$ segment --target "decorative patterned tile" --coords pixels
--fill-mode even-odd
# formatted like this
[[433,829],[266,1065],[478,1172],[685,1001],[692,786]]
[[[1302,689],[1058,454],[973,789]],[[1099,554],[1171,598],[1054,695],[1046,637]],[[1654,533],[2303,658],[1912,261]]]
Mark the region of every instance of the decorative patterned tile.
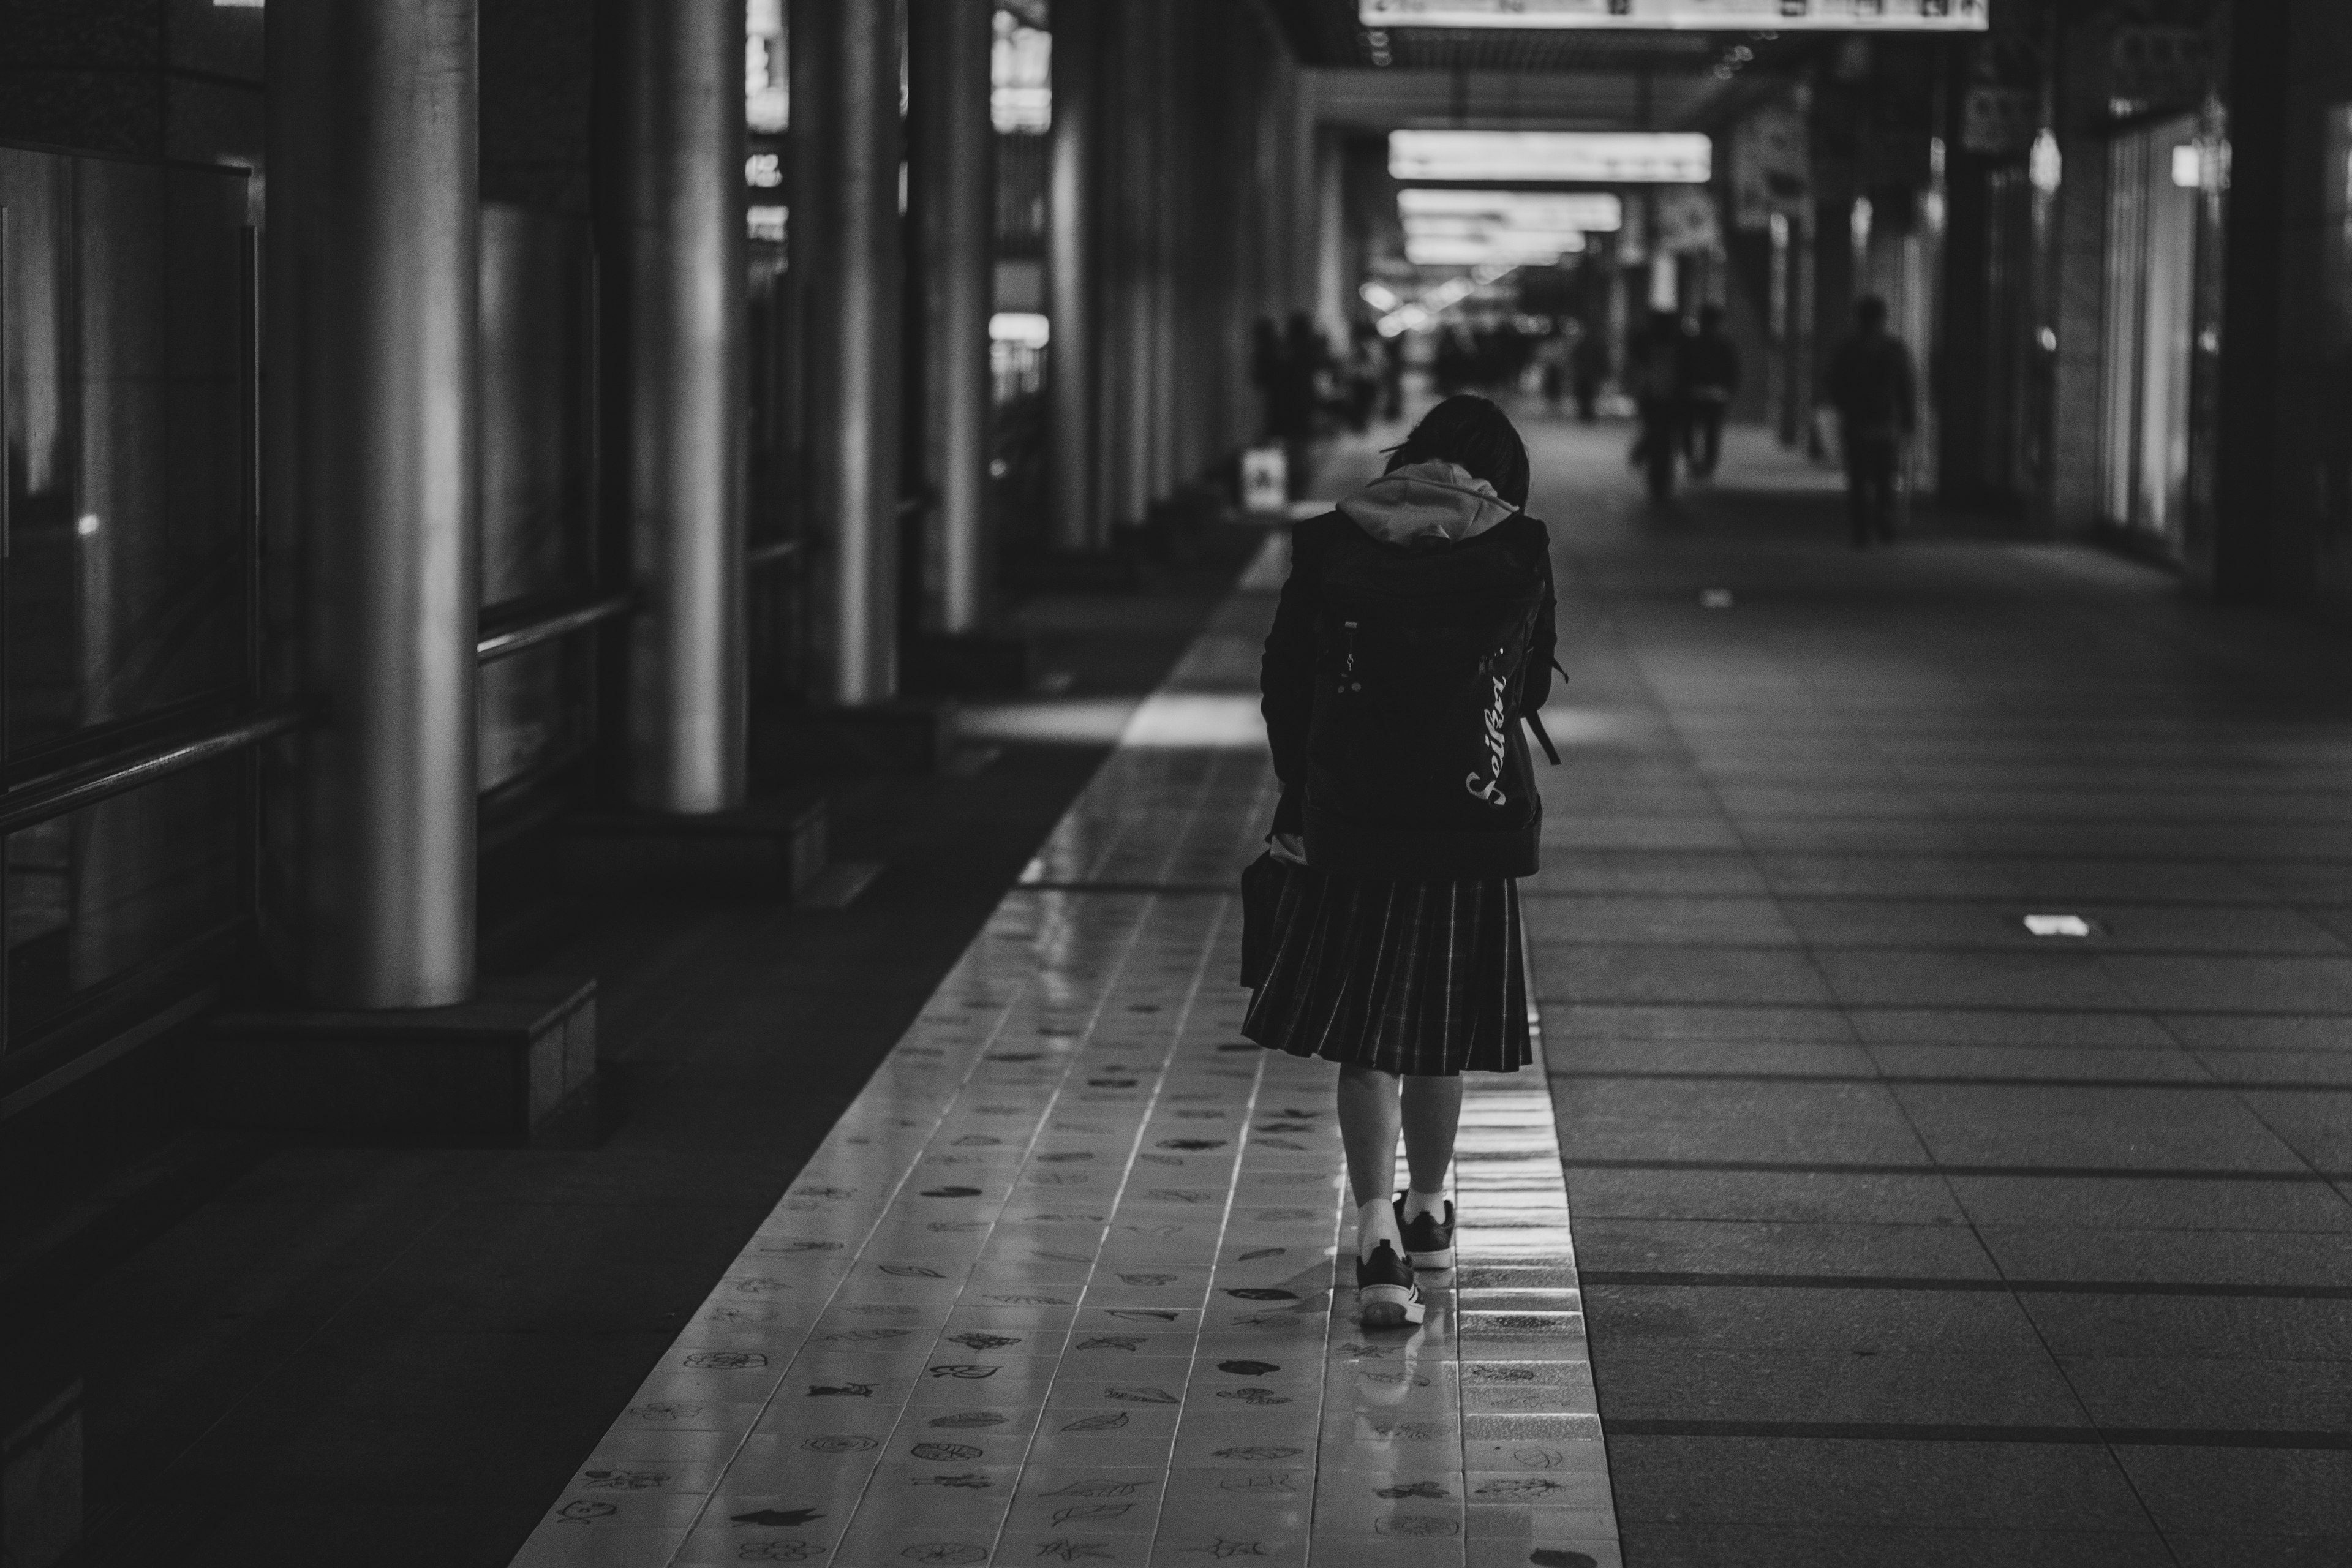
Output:
[[[1457,1176],[1460,1268],[1430,1279],[1430,1319],[1417,1331],[1365,1333],[1353,1324],[1344,1171],[1326,1066],[1263,1052],[1239,1040],[1235,900],[1015,887],[646,1383],[516,1561],[531,1564],[912,1563],[1441,1564],[1617,1563],[1551,1104],[1538,1072],[1467,1081]],[[1114,754],[1032,864],[1033,883],[1223,881],[1253,853],[1274,789],[1260,753],[1128,747]],[[1260,635],[1265,603],[1242,597],[1203,639]]]

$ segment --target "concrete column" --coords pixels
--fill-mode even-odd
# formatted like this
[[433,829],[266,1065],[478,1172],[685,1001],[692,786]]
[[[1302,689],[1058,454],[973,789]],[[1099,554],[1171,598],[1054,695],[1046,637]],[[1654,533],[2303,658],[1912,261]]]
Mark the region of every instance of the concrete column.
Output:
[[848,707],[887,700],[897,690],[900,355],[900,31],[897,0],[796,0],[791,12],[793,119],[792,264],[808,345],[803,367],[809,519],[819,547],[816,609],[822,619],[817,698]]
[[299,886],[289,889],[297,965],[314,1001],[341,1008],[424,1007],[465,1001],[474,982],[478,524],[476,346],[478,268],[475,0],[344,0],[268,8],[269,518],[284,624],[302,645],[297,682],[327,703],[303,768]]
[[2231,68],[2227,85],[2231,159],[2224,240],[2223,353],[2219,385],[2212,591],[2224,603],[2254,603],[2308,595],[2308,557],[2297,561],[2284,512],[2303,500],[2286,468],[2293,443],[2281,438],[2289,394],[2281,385],[2297,379],[2286,345],[2294,334],[2312,330],[2289,315],[2288,230],[2294,137],[2307,123],[2294,117],[2290,76],[2300,17],[2291,6],[2235,0],[2231,11]]
[[1099,19],[1092,5],[1066,5],[1055,11],[1053,38],[1053,106],[1047,206],[1047,295],[1051,333],[1047,395],[1047,483],[1050,537],[1061,550],[1097,548],[1105,539],[1095,497],[1096,445],[1092,251]]
[[1116,311],[1105,315],[1118,329],[1102,336],[1111,357],[1106,366],[1103,404],[1118,419],[1104,445],[1116,447],[1115,487],[1111,492],[1112,518],[1118,522],[1144,523],[1155,499],[1150,468],[1159,416],[1153,392],[1154,321],[1162,278],[1157,254],[1159,194],[1164,183],[1162,130],[1150,92],[1160,47],[1151,0],[1128,0],[1115,12],[1118,23],[1116,101],[1119,104],[1116,209],[1104,215],[1117,225]]
[[746,790],[742,481],[742,414],[745,261],[742,205],[744,0],[619,0],[606,10],[614,29],[608,80],[613,84],[604,218],[606,288],[621,316],[611,369],[623,378],[616,453],[639,610],[632,626],[629,686],[630,797],[637,806],[673,814],[709,814],[740,805]]
[[991,109],[993,0],[908,0],[909,130],[909,201],[920,272],[922,374],[921,474],[937,497],[933,537],[938,549],[938,629],[953,635],[982,631],[993,620],[994,543],[988,531],[987,481],[992,416],[988,328],[992,308],[995,136]]

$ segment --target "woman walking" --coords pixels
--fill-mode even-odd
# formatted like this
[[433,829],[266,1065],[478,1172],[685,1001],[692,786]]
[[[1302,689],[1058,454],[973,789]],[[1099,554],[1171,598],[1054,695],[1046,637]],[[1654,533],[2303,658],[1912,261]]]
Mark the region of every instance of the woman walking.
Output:
[[[1383,477],[1294,531],[1292,565],[1262,661],[1262,704],[1281,791],[1268,852],[1248,873],[1252,924],[1243,981],[1255,990],[1244,1032],[1261,1046],[1338,1064],[1337,1104],[1356,1210],[1360,1320],[1370,1328],[1421,1322],[1424,1311],[1413,1270],[1452,1268],[1454,1205],[1444,1197],[1465,1071],[1513,1072],[1531,1060],[1517,879],[1535,872],[1541,812],[1520,721],[1537,714],[1550,690],[1555,606],[1546,526],[1524,513],[1529,469],[1522,441],[1501,409],[1485,398],[1461,395],[1439,403],[1392,454]],[[1391,1191],[1401,1129],[1411,1176],[1405,1194]]]

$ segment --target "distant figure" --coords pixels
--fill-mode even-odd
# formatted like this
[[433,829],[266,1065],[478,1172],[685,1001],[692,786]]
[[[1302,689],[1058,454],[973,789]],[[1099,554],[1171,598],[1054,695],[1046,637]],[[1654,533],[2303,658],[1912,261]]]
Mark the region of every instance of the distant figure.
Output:
[[1887,330],[1888,309],[1884,299],[1866,295],[1855,303],[1855,330],[1836,350],[1828,370],[1827,398],[1838,413],[1848,481],[1848,507],[1853,548],[1865,549],[1874,541],[1888,544],[1894,541],[1898,475],[1904,444],[1916,429],[1914,365],[1907,346]]
[[1392,422],[1402,418],[1405,353],[1403,336],[1384,337],[1380,343],[1381,356],[1379,371],[1381,385],[1379,418]]
[[1280,330],[1274,319],[1261,316],[1253,326],[1250,373],[1251,384],[1261,395],[1263,415],[1260,431],[1265,438],[1276,436],[1278,420],[1277,404],[1281,395],[1283,349]]
[[1567,388],[1580,330],[1572,319],[1556,322],[1538,346],[1535,358],[1540,372],[1541,393],[1549,412],[1557,416]]
[[1686,459],[1694,478],[1711,479],[1719,460],[1723,428],[1729,404],[1740,384],[1741,366],[1737,348],[1723,329],[1724,310],[1710,303],[1700,310],[1698,332],[1684,342],[1681,379]]
[[1324,379],[1331,365],[1328,347],[1311,318],[1302,311],[1293,313],[1281,341],[1276,362],[1274,434],[1286,440],[1304,440],[1311,437],[1321,401]]
[[1350,432],[1360,433],[1366,429],[1379,399],[1385,354],[1377,329],[1368,321],[1352,324],[1347,356],[1342,370],[1341,405],[1344,420]]
[[1286,447],[1291,494],[1294,499],[1307,492],[1312,463],[1312,443],[1331,361],[1328,347],[1311,318],[1304,311],[1293,312],[1281,343],[1273,406],[1273,436]]
[[1580,422],[1588,425],[1596,421],[1599,393],[1610,372],[1609,352],[1600,332],[1586,326],[1578,335],[1571,353],[1571,386]]
[[1644,333],[1629,350],[1629,375],[1639,411],[1642,430],[1630,456],[1633,465],[1646,469],[1648,489],[1653,499],[1662,500],[1671,496],[1680,440],[1682,357],[1685,336],[1679,317],[1672,310],[1654,310]]

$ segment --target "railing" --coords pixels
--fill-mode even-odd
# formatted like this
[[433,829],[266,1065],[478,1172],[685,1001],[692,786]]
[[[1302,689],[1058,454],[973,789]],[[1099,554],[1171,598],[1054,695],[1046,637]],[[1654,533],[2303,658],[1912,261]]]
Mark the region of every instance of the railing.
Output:
[[[576,602],[522,619],[494,618],[477,641],[478,660],[487,664],[631,613],[636,603],[634,594],[623,593]],[[746,571],[756,572],[793,559],[801,552],[801,540],[785,539],[751,547],[743,556]],[[920,506],[919,500],[900,503],[902,516],[909,504]]]
[[169,776],[219,759],[298,728],[316,711],[308,705],[291,704],[250,716],[216,731],[159,745],[127,758],[113,758],[38,778],[0,793],[0,836],[45,822]]
[[477,656],[483,664],[497,660],[628,613],[635,605],[633,595],[620,594],[569,605],[509,626],[496,626],[478,640]]

